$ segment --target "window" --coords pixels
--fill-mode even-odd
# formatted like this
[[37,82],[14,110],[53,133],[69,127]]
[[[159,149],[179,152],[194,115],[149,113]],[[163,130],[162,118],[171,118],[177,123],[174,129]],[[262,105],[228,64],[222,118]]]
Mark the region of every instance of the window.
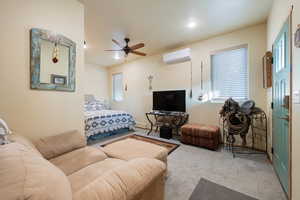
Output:
[[119,74],[113,74],[113,100],[116,101],[122,101],[123,99],[123,74],[121,73],[117,73]]
[[285,54],[286,48],[285,50],[286,46],[286,39],[285,34],[283,34],[278,43],[275,48],[277,48],[276,54],[277,54],[276,56],[278,57],[278,61],[275,62],[275,68],[276,72],[278,72],[285,68],[286,62],[285,64],[286,60],[286,56]]
[[247,46],[237,48],[216,53],[211,56],[212,70],[212,96],[213,100],[224,100],[231,97],[236,100],[240,101],[247,100],[249,96],[248,85],[248,55],[247,57],[248,51]]

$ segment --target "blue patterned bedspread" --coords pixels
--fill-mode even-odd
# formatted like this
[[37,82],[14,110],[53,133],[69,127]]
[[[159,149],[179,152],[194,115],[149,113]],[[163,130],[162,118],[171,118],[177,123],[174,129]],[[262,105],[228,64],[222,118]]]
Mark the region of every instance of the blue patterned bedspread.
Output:
[[102,134],[113,131],[125,128],[133,129],[135,125],[135,121],[131,115],[124,111],[110,110],[97,110],[95,111],[85,111],[85,133],[87,138],[94,135],[98,134]]

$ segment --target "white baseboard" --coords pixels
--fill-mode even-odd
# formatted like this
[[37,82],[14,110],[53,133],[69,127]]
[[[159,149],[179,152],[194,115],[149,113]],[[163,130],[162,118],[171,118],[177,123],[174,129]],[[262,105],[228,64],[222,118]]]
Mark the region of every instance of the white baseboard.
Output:
[[150,125],[147,124],[143,122],[140,122],[136,121],[136,123],[135,127],[145,129],[150,129]]

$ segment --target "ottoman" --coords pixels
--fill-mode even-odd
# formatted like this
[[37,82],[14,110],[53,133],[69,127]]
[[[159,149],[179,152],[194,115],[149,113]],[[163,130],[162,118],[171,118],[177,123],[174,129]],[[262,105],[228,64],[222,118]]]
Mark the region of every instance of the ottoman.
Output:
[[116,158],[124,160],[129,160],[142,157],[150,158],[154,158],[163,161],[166,165],[167,163],[167,159],[168,153],[167,149],[161,146],[154,144],[134,139],[128,138],[106,145],[108,146],[103,147],[102,150],[110,157]]
[[204,147],[213,150],[217,150],[220,140],[220,128],[217,126],[209,125],[191,124],[187,124],[181,127],[181,142],[187,144],[196,145],[194,146]]

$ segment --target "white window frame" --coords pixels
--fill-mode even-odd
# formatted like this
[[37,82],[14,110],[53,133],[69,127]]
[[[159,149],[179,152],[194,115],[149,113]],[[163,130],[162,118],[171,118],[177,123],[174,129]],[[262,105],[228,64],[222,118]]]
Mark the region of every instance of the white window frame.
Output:
[[245,48],[247,49],[247,68],[246,66],[247,74],[247,94],[246,98],[242,98],[232,97],[235,101],[242,102],[246,101],[250,99],[250,80],[249,61],[249,49],[248,44],[243,44],[241,45],[240,45],[224,49],[211,52],[210,56],[210,60],[211,70],[210,69],[211,77],[211,85],[210,83],[211,90],[210,101],[213,103],[225,103],[223,102],[229,98],[230,97],[215,97],[214,94],[214,88],[213,83],[214,85],[213,68],[212,57],[215,55],[223,52],[235,50]]
[[[124,100],[124,88],[123,90],[124,86],[124,76],[122,72],[118,72],[120,73],[116,73],[112,74],[112,97],[113,101],[118,102],[120,102]],[[122,91],[122,95],[121,99],[116,99],[115,94],[115,89],[114,76],[115,76],[117,75],[122,75],[122,87],[121,85],[122,90],[120,91]]]

